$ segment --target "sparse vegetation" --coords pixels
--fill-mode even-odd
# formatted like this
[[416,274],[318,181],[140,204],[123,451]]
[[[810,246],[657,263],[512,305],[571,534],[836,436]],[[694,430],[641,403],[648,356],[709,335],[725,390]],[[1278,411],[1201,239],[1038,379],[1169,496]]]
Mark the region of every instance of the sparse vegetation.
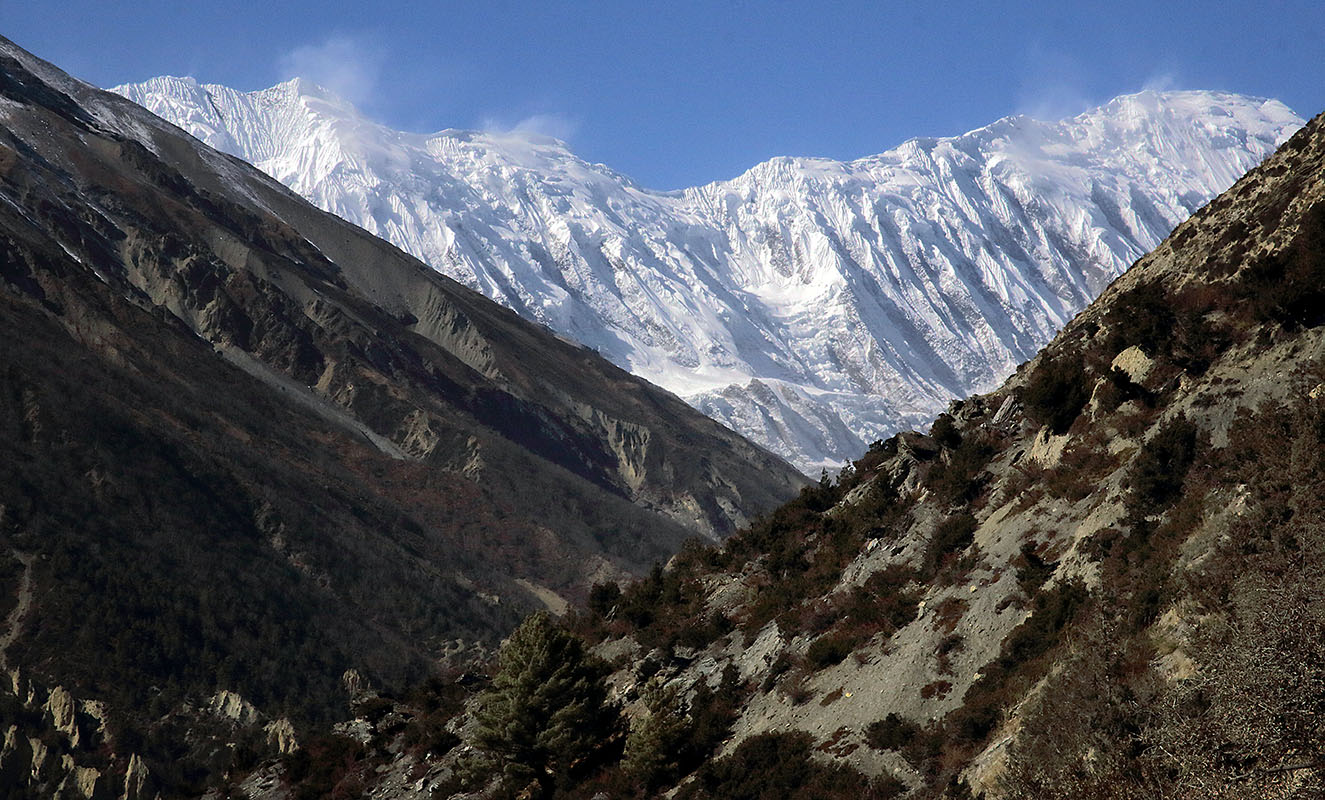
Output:
[[732,755],[707,764],[698,772],[694,782],[683,787],[677,797],[682,800],[764,800],[775,797],[790,800],[831,800],[835,798],[885,798],[897,796],[897,781],[881,781],[873,785],[864,775],[844,766],[828,766],[812,758],[811,738],[806,733],[783,734],[761,734],[745,740]]

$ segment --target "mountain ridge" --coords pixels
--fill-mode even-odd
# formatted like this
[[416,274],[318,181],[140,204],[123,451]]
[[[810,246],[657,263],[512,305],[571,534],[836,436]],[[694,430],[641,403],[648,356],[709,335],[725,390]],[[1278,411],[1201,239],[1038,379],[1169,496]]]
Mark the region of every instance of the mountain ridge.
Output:
[[394,242],[446,274],[671,390],[704,412],[787,458],[807,473],[842,464],[878,437],[926,422],[953,398],[993,386],[1041,345],[1116,274],[1159,242],[1180,221],[1266,155],[1302,121],[1276,101],[1216,92],[1137,93],[1055,124],[1015,115],[955,137],[913,139],[890,151],[845,162],[779,156],[733,178],[664,193],[644,189],[608,167],[584,162],[557,140],[483,132],[401,133],[365,119],[345,103],[301,96],[297,80],[248,94],[187,79],[161,79],[115,88],[201,139],[251,161],[326,209]]

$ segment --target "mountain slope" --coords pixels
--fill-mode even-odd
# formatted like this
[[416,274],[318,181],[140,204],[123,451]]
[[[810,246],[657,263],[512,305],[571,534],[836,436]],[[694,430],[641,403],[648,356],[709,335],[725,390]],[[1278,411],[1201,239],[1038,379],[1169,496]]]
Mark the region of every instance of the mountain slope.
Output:
[[645,190],[602,165],[587,164],[554,139],[451,130],[425,136],[394,131],[363,118],[350,105],[301,79],[250,94],[173,77],[115,88],[205,142],[251,162],[320,206],[376,233],[472,288],[601,352],[618,365],[673,390],[698,408],[812,473],[842,464],[880,436],[928,421],[952,398],[992,387],[1036,350],[1125,267],[1152,248],[1181,221],[1273,150],[1303,121],[1278,102],[1214,92],[1143,92],[1058,123],[1011,117],[955,138],[913,140],[890,152],[850,162],[780,157],[733,179],[669,194]]
[[[731,664],[746,688],[723,765],[700,768],[692,797],[736,769],[740,742],[803,730],[823,759],[902,781],[916,797],[1307,797],[1325,789],[1320,729],[1322,670],[1320,579],[1325,572],[1325,448],[1325,116],[1320,116],[1132,267],[1000,389],[953,405],[926,436],[906,433],[873,448],[834,484],[824,483],[715,552],[689,554],[660,585],[636,584],[596,624],[606,652],[646,651],[680,687],[710,683]],[[676,599],[667,610],[650,604],[653,592]]]
[[389,245],[314,207],[249,165],[201,145],[123,98],[88,87],[0,38],[0,361],[0,555],[25,563],[30,602],[4,634],[6,664],[50,686],[62,682],[98,695],[119,712],[154,715],[219,690],[237,690],[267,711],[324,719],[346,699],[339,677],[349,669],[386,686],[418,681],[455,653],[493,642],[530,608],[564,603],[604,576],[638,574],[696,532],[716,539],[790,495],[805,481],[794,469],[660,390],[456,284]]
[[[598,586],[573,624],[617,670],[607,682],[632,728],[626,744],[608,740],[581,774],[567,776],[566,797],[733,797],[1084,798],[1088,800],[1302,798],[1325,794],[1325,502],[1325,115],[1321,115],[1117,279],[1040,353],[995,391],[954,403],[926,434],[900,433],[717,548],[687,548],[664,570],[626,587]],[[391,726],[360,718],[366,748],[338,777],[378,798],[450,797],[472,739],[459,686],[391,706]],[[452,752],[442,758],[403,746],[440,702]],[[301,782],[268,765],[241,783],[256,798]]]

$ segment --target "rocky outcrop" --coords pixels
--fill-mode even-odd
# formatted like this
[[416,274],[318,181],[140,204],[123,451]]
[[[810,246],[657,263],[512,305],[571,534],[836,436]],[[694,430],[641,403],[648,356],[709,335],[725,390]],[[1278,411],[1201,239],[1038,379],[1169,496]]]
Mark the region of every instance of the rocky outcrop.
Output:
[[346,670],[341,677],[341,683],[352,701],[375,693],[370,682],[357,670],[352,668]]
[[137,753],[118,751],[121,743],[109,735],[107,727],[111,715],[100,700],[80,699],[62,685],[47,691],[29,681],[23,680],[24,695],[12,695],[6,687],[0,687],[0,701],[9,710],[19,710],[15,716],[19,721],[8,726],[0,746],[0,785],[21,792],[18,796],[80,798],[84,800],[151,800],[158,797],[149,767]]
[[137,754],[133,754],[128,761],[124,778],[124,787],[123,792],[120,796],[120,800],[151,800],[148,791],[150,776],[150,771],[144,761]]
[[263,728],[268,746],[281,755],[288,755],[299,749],[299,743],[293,724],[287,719],[282,717],[267,723]]
[[108,796],[105,787],[105,782],[100,770],[92,767],[76,766],[71,756],[64,756],[62,760],[62,767],[68,776],[57,790],[57,794],[72,790],[86,800],[106,800]]
[[262,714],[250,703],[237,693],[227,690],[218,691],[209,701],[208,709],[211,714],[241,726],[248,727],[258,724],[263,718]]
[[1135,384],[1144,385],[1154,365],[1153,360],[1149,358],[1139,346],[1131,346],[1119,353],[1110,364],[1111,368],[1120,370]]
[[53,728],[67,735],[73,747],[77,747],[79,743],[79,733],[76,716],[76,708],[72,696],[61,686],[57,686],[49,694],[45,707],[45,711]]

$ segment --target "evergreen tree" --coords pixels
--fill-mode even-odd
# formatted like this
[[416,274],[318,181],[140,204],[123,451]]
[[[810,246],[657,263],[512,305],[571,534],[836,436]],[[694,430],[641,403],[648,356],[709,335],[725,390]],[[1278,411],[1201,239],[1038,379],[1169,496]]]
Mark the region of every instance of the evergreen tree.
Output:
[[646,788],[651,791],[667,784],[681,773],[682,756],[689,746],[694,727],[681,705],[676,687],[653,680],[643,690],[643,700],[646,708],[645,713],[633,720],[625,746],[622,767]]
[[554,789],[609,736],[615,712],[605,704],[607,665],[587,652],[582,641],[558,627],[545,611],[527,618],[502,646],[498,656],[498,670],[489,689],[480,696],[475,714],[478,729],[472,743],[479,760],[469,768],[470,775],[499,776],[504,791],[517,792],[536,786],[535,797],[550,797]]

